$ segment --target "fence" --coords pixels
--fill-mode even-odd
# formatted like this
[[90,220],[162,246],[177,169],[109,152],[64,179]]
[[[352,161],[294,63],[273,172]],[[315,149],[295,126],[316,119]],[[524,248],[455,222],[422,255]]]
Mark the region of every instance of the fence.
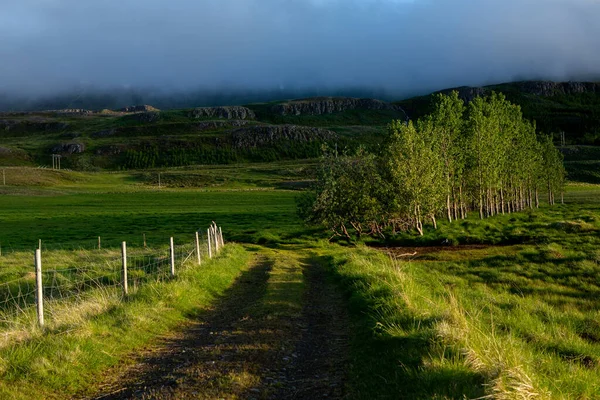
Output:
[[125,298],[141,286],[149,282],[156,282],[174,278],[184,265],[190,265],[192,260],[197,266],[202,263],[205,257],[211,258],[218,254],[224,245],[222,230],[213,222],[206,231],[196,231],[194,241],[176,246],[171,236],[168,252],[157,252],[146,248],[128,249],[126,242],[122,242],[121,253],[109,252],[105,258],[101,256],[92,263],[71,268],[48,269],[44,262],[44,255],[41,248],[35,249],[31,271],[19,277],[0,283],[0,329],[5,330],[16,324],[21,325],[29,325],[33,322],[43,328],[45,324],[44,317],[59,318],[61,313],[85,302],[86,299],[97,299],[103,296]]

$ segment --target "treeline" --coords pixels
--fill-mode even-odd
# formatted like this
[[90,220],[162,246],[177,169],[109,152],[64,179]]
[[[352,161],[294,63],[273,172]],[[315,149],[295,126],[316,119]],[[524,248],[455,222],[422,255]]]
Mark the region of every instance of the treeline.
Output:
[[141,169],[184,166],[200,164],[209,165],[218,165],[245,162],[271,162],[283,160],[313,158],[319,157],[321,153],[321,142],[296,142],[282,141],[259,147],[234,148],[226,144],[222,145],[191,145],[187,143],[169,143],[161,145],[148,145],[126,150],[117,161],[119,169]]
[[437,229],[436,218],[443,217],[450,221],[467,218],[468,213],[475,212],[482,218],[539,207],[542,192],[546,195],[549,204],[554,204],[556,195],[562,195],[565,179],[561,153],[556,149],[550,137],[536,135],[536,125],[523,118],[520,107],[507,101],[503,94],[492,93],[489,97],[474,99],[467,107],[455,91],[449,95],[437,94],[434,99],[433,112],[415,122],[394,121],[389,125],[386,139],[376,154],[361,150],[355,155],[339,155],[337,151],[325,150],[314,191],[300,200],[299,211],[308,221],[325,225],[337,235],[349,237],[352,230],[359,236],[364,233],[383,236],[386,229],[393,231],[416,229],[422,236],[425,223],[429,222]]

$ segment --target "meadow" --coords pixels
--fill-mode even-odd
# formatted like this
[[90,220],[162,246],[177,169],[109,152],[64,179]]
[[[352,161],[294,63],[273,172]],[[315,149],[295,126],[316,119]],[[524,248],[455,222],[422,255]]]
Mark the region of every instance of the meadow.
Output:
[[[600,187],[592,184],[569,184],[564,204],[480,221],[474,213],[466,220],[450,224],[440,221],[437,231],[428,225],[422,239],[410,231],[380,240],[367,239],[362,243],[327,243],[328,233],[316,227],[307,227],[296,214],[296,185],[304,180],[315,162],[305,162],[171,169],[161,171],[163,187],[157,188],[158,171],[86,173],[22,168],[8,169],[11,185],[0,187],[0,279],[9,280],[33,270],[33,250],[41,238],[46,268],[75,267],[83,263],[101,264],[103,258],[118,259],[120,242],[126,240],[140,255],[144,233],[150,252],[164,252],[171,235],[178,244],[191,243],[195,229],[204,228],[213,220],[223,227],[224,239],[245,245],[228,244],[224,253],[199,269],[190,265],[174,280],[148,280],[125,302],[117,290],[97,292],[81,307],[52,317],[46,330],[38,329],[32,319],[26,332],[6,339],[0,350],[0,398],[39,396],[61,398],[92,393],[97,377],[132,356],[132,352],[155,343],[157,338],[186,324],[217,301],[252,266],[250,260],[258,253],[275,259],[274,280],[285,267],[296,287],[285,300],[268,300],[285,293],[266,287],[261,315],[296,318],[303,303],[304,275],[297,260],[310,259],[324,268],[331,280],[342,290],[351,317],[347,388],[348,398],[460,399],[465,398],[600,398],[600,353],[599,322],[600,294]],[[102,237],[102,250],[95,250],[98,235]],[[248,386],[261,380],[254,375]],[[221,182],[206,180],[218,176]]]

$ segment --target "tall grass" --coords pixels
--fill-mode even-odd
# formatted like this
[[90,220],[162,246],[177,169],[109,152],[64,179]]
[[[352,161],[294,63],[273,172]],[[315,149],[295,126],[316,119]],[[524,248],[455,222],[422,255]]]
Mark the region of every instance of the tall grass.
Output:
[[353,351],[356,360],[352,372],[354,398],[365,398],[378,389],[384,398],[490,398],[498,399],[600,398],[600,340],[599,331],[600,286],[596,277],[600,275],[598,243],[590,239],[595,245],[548,244],[466,252],[461,255],[440,253],[411,261],[397,260],[364,248],[348,253],[340,253],[332,257],[333,271],[350,294],[360,340],[354,342]]

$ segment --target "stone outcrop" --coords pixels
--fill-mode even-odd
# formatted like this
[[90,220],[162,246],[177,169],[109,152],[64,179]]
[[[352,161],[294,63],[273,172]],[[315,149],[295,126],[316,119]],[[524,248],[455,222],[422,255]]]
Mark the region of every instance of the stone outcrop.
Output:
[[[557,95],[591,93],[600,94],[600,83],[596,82],[563,82],[541,81],[523,81],[510,84],[520,92],[537,96],[551,97]],[[482,97],[490,94],[494,87],[461,87],[440,91],[447,94],[453,91],[458,91],[459,97],[468,103],[476,97]],[[498,90],[503,92],[503,89]]]
[[190,113],[189,116],[193,118],[212,118],[234,120],[250,120],[255,119],[255,115],[253,111],[245,107],[239,106],[228,106],[224,107],[205,107],[193,109]]
[[546,96],[548,97],[556,95],[567,94],[596,93],[600,93],[600,82],[565,82],[535,81],[525,81],[523,82],[519,82],[515,84],[519,89],[520,91],[540,96]]
[[229,121],[208,121],[197,123],[196,128],[200,131],[207,131],[223,129],[231,128],[235,128],[244,126],[248,124],[248,122],[244,120],[231,120]]
[[288,125],[264,125],[262,126],[254,126],[243,128],[236,130],[232,133],[232,145],[236,148],[246,148],[257,147],[285,141],[302,142],[324,141],[336,138],[335,132],[324,129],[304,126]]
[[95,112],[85,109],[61,109],[57,110],[51,110],[47,111],[50,112],[60,116],[67,115],[65,116],[76,115],[90,115],[94,113]]
[[52,147],[51,150],[52,153],[73,154],[83,153],[85,150],[85,145],[82,143],[77,142],[77,143],[58,144]]
[[346,98],[344,97],[321,97],[317,98],[290,101],[272,106],[271,111],[280,115],[318,115],[329,114],[351,110],[389,110],[402,112],[401,108],[397,106],[380,100],[372,99]]
[[130,113],[147,112],[156,112],[160,111],[160,110],[150,105],[138,105],[134,106],[130,106],[119,109],[118,112]]

